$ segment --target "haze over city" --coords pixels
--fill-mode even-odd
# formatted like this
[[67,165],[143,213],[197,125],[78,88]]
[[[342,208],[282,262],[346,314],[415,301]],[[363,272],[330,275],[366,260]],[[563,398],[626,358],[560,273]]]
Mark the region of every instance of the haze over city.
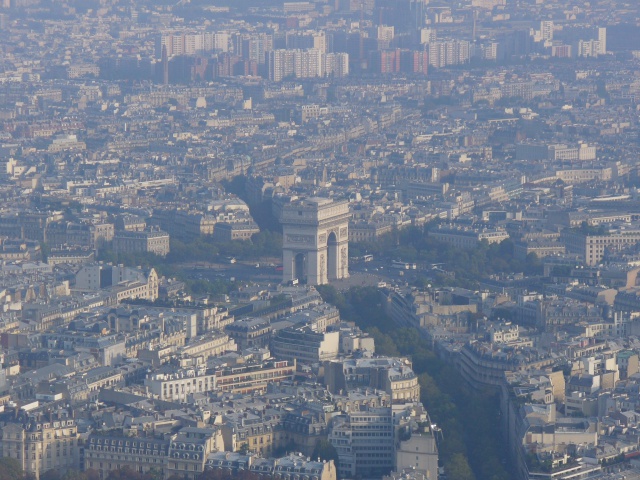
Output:
[[613,0],[0,0],[0,480],[640,480],[640,2]]

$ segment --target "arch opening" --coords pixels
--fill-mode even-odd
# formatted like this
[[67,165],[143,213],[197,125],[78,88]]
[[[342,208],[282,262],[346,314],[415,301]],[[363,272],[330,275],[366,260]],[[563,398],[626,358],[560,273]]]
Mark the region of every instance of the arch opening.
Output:
[[294,258],[294,277],[301,283],[306,282],[307,271],[307,267],[306,263],[307,263],[306,255],[303,253],[297,253]]
[[327,274],[329,280],[333,280],[338,278],[338,242],[337,237],[335,232],[331,232],[328,237],[327,242]]

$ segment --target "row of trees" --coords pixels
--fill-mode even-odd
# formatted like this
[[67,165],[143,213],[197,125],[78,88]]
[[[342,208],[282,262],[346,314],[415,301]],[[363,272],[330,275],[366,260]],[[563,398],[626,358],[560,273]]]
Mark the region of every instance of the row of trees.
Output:
[[29,480],[34,479],[34,476],[25,473],[22,468],[20,463],[15,459],[7,457],[2,457],[0,460],[0,480]]
[[414,328],[397,328],[384,311],[380,294],[375,287],[354,287],[344,294],[337,292],[332,286],[320,286],[319,290],[324,300],[335,305],[340,311],[342,318],[355,323],[374,337],[377,354],[393,356],[407,356],[412,359],[414,371],[418,374],[421,387],[421,399],[432,419],[442,430],[443,436],[439,446],[440,457],[449,478],[460,480],[507,480],[511,478],[503,464],[503,447],[498,418],[498,402],[490,392],[475,392],[468,389],[457,370],[439,359]]
[[[99,472],[95,470],[91,469],[84,471],[80,471],[73,469],[52,469],[42,473],[39,477],[40,480],[101,480]],[[105,478],[105,480],[164,480],[163,472],[159,469],[152,469],[146,473],[139,472],[129,467],[124,468],[111,471]],[[19,461],[13,458],[3,456],[0,460],[0,480],[30,480],[35,479],[34,475],[24,471]],[[202,480],[227,480],[230,475],[220,475],[218,476],[202,474]],[[175,476],[170,480],[183,480],[183,476]],[[252,478],[247,478],[244,480],[255,480]]]
[[101,260],[132,265],[154,266],[156,269],[168,266],[189,262],[201,262],[214,263],[219,261],[221,257],[234,257],[244,260],[256,260],[266,257],[280,257],[282,252],[282,235],[276,232],[263,231],[253,235],[251,240],[238,240],[222,243],[214,241],[211,237],[201,236],[189,242],[185,242],[172,238],[170,242],[170,253],[164,258],[151,253],[122,253],[107,249],[102,250],[99,257]]
[[[128,466],[123,468],[110,471],[104,480],[164,480],[164,475],[161,469],[153,468],[149,471],[145,473],[140,472]],[[90,469],[83,472],[75,470],[50,470],[39,476],[41,480],[100,480],[100,475],[98,471]],[[261,480],[261,476],[252,472],[246,471],[235,474],[226,470],[206,470],[198,476],[198,480]],[[15,476],[3,476],[2,470],[0,470],[0,480],[16,480],[29,478],[29,475],[25,475],[17,461],[13,460],[12,465],[12,469],[7,473]],[[184,480],[186,476],[175,474],[169,477],[169,480]]]
[[211,280],[189,278],[185,275],[182,264],[198,262],[209,263],[215,263],[220,261],[222,257],[231,257],[251,261],[280,256],[282,251],[282,235],[278,233],[263,231],[252,236],[251,241],[234,241],[226,243],[216,243],[209,237],[199,237],[192,241],[187,242],[171,239],[171,250],[166,259],[151,253],[117,253],[112,250],[105,249],[100,252],[99,259],[103,261],[130,266],[140,266],[144,268],[155,268],[159,275],[178,279],[184,281],[188,290],[192,293],[213,295],[218,294],[227,294],[236,289],[236,284],[222,279]]
[[438,240],[428,235],[431,225],[424,228],[411,227],[381,236],[376,242],[363,242],[350,245],[350,254],[357,257],[369,253],[386,258],[398,259],[408,262],[423,262],[429,264],[444,264],[444,269],[454,274],[452,275],[437,275],[436,278],[441,284],[471,288],[477,284],[477,280],[483,276],[493,274],[523,272],[529,275],[542,274],[542,265],[535,254],[530,254],[524,261],[516,257],[513,240],[508,239],[498,243],[479,242],[473,249],[464,249]]
[[201,236],[190,242],[183,242],[176,240],[171,240],[171,251],[167,257],[167,261],[172,263],[195,262],[193,261],[216,262],[222,256],[236,257],[243,260],[258,260],[265,257],[280,257],[282,253],[282,237],[281,233],[265,230],[253,235],[251,240],[238,240],[222,243],[214,241],[211,237]]

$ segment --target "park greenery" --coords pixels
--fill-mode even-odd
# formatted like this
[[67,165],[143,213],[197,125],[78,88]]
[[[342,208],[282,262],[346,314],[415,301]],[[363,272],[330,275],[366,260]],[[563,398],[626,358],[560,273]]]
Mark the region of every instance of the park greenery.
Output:
[[318,286],[319,290],[325,301],[336,306],[344,320],[353,322],[374,337],[377,353],[382,355],[410,357],[421,386],[421,399],[434,423],[440,428],[443,434],[439,444],[440,457],[449,478],[459,480],[507,480],[511,477],[503,463],[506,449],[503,443],[499,426],[498,401],[493,393],[473,391],[467,387],[456,369],[438,358],[425,341],[414,328],[397,328],[383,309],[381,293],[374,287],[355,287],[343,294],[330,286]]
[[111,261],[116,263],[133,264],[146,266],[171,265],[178,265],[186,263],[217,263],[230,257],[251,261],[266,258],[280,257],[282,253],[282,234],[268,231],[262,231],[253,235],[250,240],[236,240],[229,242],[217,242],[210,236],[200,236],[187,242],[171,238],[170,243],[170,253],[164,258],[151,253],[119,253],[109,249],[102,250],[100,254],[100,260]]
[[9,457],[2,457],[0,460],[0,480],[18,480],[22,479],[26,480],[30,480],[36,478],[32,475],[28,474],[24,472],[19,461],[13,458]]
[[[100,480],[101,478],[99,471],[91,469],[84,471],[80,471],[73,469],[52,469],[40,474],[39,479],[42,480]],[[19,461],[10,457],[0,458],[0,480],[18,480],[22,479],[27,480],[36,479],[35,475],[24,471]],[[163,476],[161,470],[152,470],[146,475],[125,467],[126,468],[112,471],[106,476],[104,480],[162,480]]]
[[167,261],[175,263],[204,261],[202,262],[215,262],[221,257],[235,257],[245,260],[259,260],[266,257],[280,257],[282,253],[282,235],[276,232],[265,230],[253,235],[250,241],[238,240],[227,242],[216,242],[212,237],[201,236],[190,242],[182,242],[178,240],[171,240],[171,251],[167,257]]
[[212,237],[201,236],[189,242],[185,242],[171,238],[170,242],[170,253],[164,258],[148,252],[132,253],[116,252],[110,249],[101,249],[98,260],[132,267],[139,266],[143,268],[154,268],[160,276],[175,278],[184,282],[187,290],[191,293],[198,295],[208,295],[227,294],[237,289],[237,284],[221,278],[212,280],[189,278],[185,272],[186,268],[195,264],[205,264],[226,262],[230,257],[248,261],[253,261],[282,256],[282,234],[265,230],[253,235],[251,240],[243,241],[239,240],[223,243],[214,241]]
[[[162,480],[165,478],[161,469],[156,468],[152,468],[146,472],[140,472],[128,466],[110,471],[104,480]],[[101,478],[98,471],[90,469],[82,472],[75,470],[65,470],[53,469],[44,473],[40,476],[40,480],[100,480]],[[258,480],[262,477],[252,472],[240,472],[236,474],[228,470],[207,470],[197,476],[198,480]],[[0,470],[0,480],[16,480],[22,478],[27,479],[31,477],[27,474],[25,475],[18,463],[14,461],[16,465],[9,472],[12,476],[7,475],[3,476],[2,470]],[[174,474],[168,477],[168,480],[184,480],[186,476],[178,474]]]
[[[366,254],[371,254],[378,258],[415,263],[430,264],[438,267],[430,278],[423,276],[420,281],[424,284],[430,283],[440,286],[454,286],[468,288],[477,288],[479,279],[485,276],[495,274],[508,274],[521,272],[529,276],[542,275],[543,267],[538,257],[533,253],[522,259],[516,255],[514,242],[510,239],[490,244],[486,241],[479,242],[474,248],[464,249],[436,239],[429,233],[440,224],[442,220],[434,220],[422,226],[411,226],[399,229],[394,229],[390,232],[382,235],[372,242],[349,242],[349,255],[353,258],[361,258]],[[270,201],[265,201],[255,204],[250,204],[251,213],[264,235],[268,232],[282,240],[280,224],[273,215]],[[225,184],[226,189],[247,201],[245,176],[238,176]],[[585,224],[580,227],[581,233],[590,233],[590,227]],[[603,233],[603,229],[599,227],[598,232]]]
[[521,260],[515,256],[513,240],[507,239],[499,243],[490,244],[485,241],[479,242],[473,249],[465,249],[437,240],[428,234],[433,225],[428,225],[424,228],[410,227],[383,235],[374,242],[350,243],[350,255],[357,257],[367,254],[372,254],[376,257],[401,260],[407,262],[430,264],[439,267],[434,274],[435,283],[444,286],[458,286],[468,288],[475,288],[479,279],[486,275],[522,272],[528,275],[542,274],[542,264],[534,253]]
[[609,231],[605,225],[603,224],[597,226],[593,225],[589,225],[585,220],[578,227],[574,227],[570,229],[572,232],[577,233],[583,235],[589,235],[604,236],[609,235]]
[[333,460],[335,465],[338,465],[339,459],[338,452],[328,439],[320,439],[317,443],[311,456],[312,459],[319,459],[323,461],[328,461]]

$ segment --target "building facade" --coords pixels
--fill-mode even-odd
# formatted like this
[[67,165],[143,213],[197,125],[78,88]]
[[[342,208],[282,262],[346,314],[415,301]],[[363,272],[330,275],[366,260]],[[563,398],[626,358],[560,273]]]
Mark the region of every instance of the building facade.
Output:
[[394,428],[391,408],[385,407],[379,407],[341,415],[333,419],[333,425],[329,436],[329,440],[336,450],[339,457],[338,475],[342,478],[352,478],[359,476],[366,478],[380,477],[393,469],[395,461],[394,454]]
[[77,428],[73,414],[61,409],[49,415],[30,415],[24,411],[19,412],[15,421],[7,422],[1,430],[1,436],[2,456],[12,458],[17,461],[25,472],[33,475],[37,478],[43,473],[52,469],[64,470],[77,468],[79,463],[79,452]]
[[205,368],[190,368],[188,369],[180,369],[173,372],[161,372],[150,374],[145,380],[145,385],[148,389],[149,393],[160,400],[180,402],[183,403],[187,402],[188,396],[193,393],[204,393],[216,390],[216,374],[207,372]]
[[156,255],[164,257],[170,252],[170,238],[168,233],[159,230],[151,231],[128,231],[124,230],[116,233],[113,237],[113,247],[115,252],[120,253],[152,253]]
[[271,343],[271,352],[277,358],[289,360],[294,360],[304,363],[311,364],[333,359],[337,357],[339,352],[339,332],[327,332],[321,333],[313,331],[306,327],[280,329],[273,337]]

